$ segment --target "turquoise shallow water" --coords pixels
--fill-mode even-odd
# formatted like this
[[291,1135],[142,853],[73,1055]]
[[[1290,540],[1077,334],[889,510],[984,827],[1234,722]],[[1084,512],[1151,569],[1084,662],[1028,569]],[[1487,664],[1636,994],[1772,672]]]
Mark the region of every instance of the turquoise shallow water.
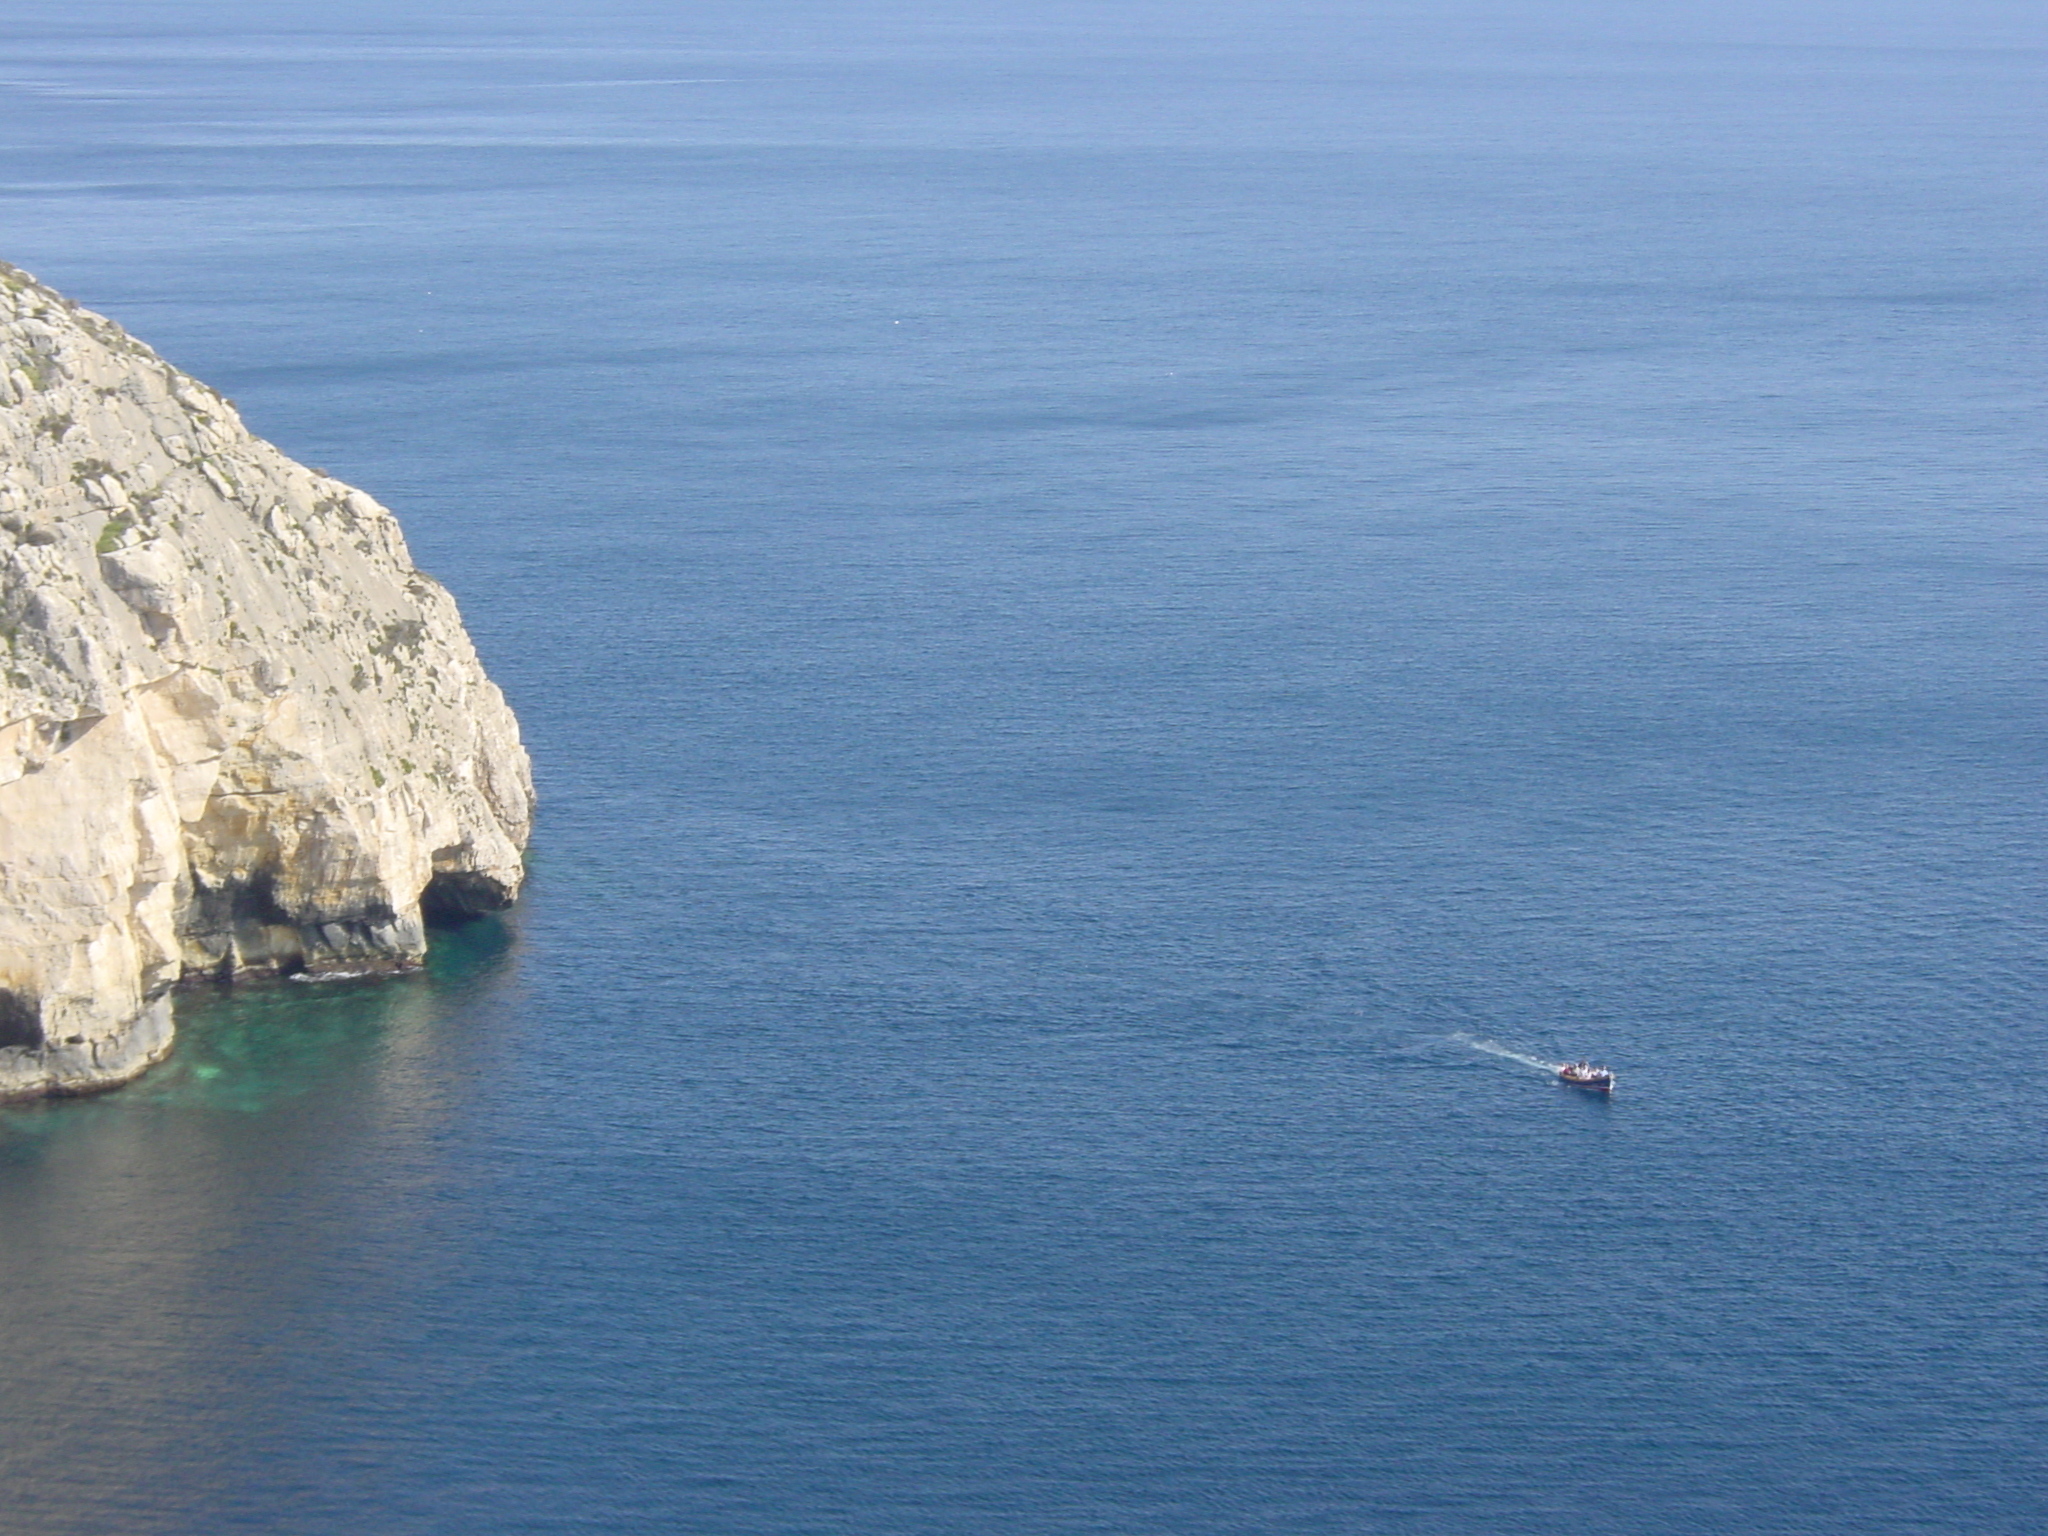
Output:
[[[0,1114],[0,1526],[13,1533],[640,1532],[1203,1536],[1207,1533],[2032,1533],[2043,1528],[2043,659],[2037,22],[2021,10],[1788,11],[1697,20],[1554,8],[790,6],[397,14],[96,1],[20,10],[0,67],[0,249],[234,395],[255,429],[394,505],[423,564],[450,582],[529,732],[545,805],[527,903],[446,938],[423,977],[187,998],[175,1061],[122,1095]],[[1462,1037],[1619,1068],[1612,1102],[1574,1095]]]

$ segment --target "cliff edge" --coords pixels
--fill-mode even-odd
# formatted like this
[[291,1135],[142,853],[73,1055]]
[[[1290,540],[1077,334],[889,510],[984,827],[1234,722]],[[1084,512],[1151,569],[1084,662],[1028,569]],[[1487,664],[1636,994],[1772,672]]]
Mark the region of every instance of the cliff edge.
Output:
[[513,715],[480,666],[449,593],[414,567],[394,518],[368,496],[294,462],[244,429],[232,405],[105,320],[0,263],[0,966],[0,1097],[87,1091],[129,1080],[171,1048],[170,990],[181,978],[409,970],[425,955],[423,912],[470,913],[507,904],[518,892],[533,800],[528,763]]

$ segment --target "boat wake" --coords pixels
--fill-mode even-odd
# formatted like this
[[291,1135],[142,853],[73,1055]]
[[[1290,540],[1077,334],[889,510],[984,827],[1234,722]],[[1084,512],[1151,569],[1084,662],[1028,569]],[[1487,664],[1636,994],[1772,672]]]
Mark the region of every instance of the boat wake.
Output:
[[1478,1038],[1463,1032],[1457,1032],[1450,1038],[1479,1051],[1523,1064],[1546,1073],[1557,1073],[1566,1064],[1548,1061],[1514,1050],[1493,1041]]

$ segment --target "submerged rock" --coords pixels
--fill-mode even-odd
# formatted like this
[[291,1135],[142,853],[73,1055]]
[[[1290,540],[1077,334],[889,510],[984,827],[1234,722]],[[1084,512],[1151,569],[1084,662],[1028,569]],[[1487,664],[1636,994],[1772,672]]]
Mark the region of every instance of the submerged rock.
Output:
[[507,904],[518,892],[533,800],[528,763],[511,710],[482,671],[449,593],[413,566],[395,519],[376,502],[249,435],[230,403],[99,317],[0,263],[0,1097],[84,1091],[128,1080],[167,1052],[172,1041],[168,992],[182,979],[412,969],[425,955],[422,909],[457,916]]

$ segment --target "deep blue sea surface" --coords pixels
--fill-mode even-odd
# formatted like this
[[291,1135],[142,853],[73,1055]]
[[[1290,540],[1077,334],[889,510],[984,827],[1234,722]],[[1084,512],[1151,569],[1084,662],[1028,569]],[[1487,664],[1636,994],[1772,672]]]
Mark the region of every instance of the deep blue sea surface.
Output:
[[[0,250],[237,397],[253,429],[393,505],[524,719],[545,804],[525,904],[447,937],[424,977],[188,998],[178,1056],[129,1092],[0,1114],[0,1528],[9,1536],[422,1536],[583,1532],[749,1536],[2036,1536],[2048,1528],[2048,965],[2048,532],[2041,472],[2048,20],[1994,3],[1740,6],[905,0],[427,6],[12,0],[0,25]],[[1622,1074],[1612,1102],[1572,1093],[1509,1054],[1603,1058]]]

